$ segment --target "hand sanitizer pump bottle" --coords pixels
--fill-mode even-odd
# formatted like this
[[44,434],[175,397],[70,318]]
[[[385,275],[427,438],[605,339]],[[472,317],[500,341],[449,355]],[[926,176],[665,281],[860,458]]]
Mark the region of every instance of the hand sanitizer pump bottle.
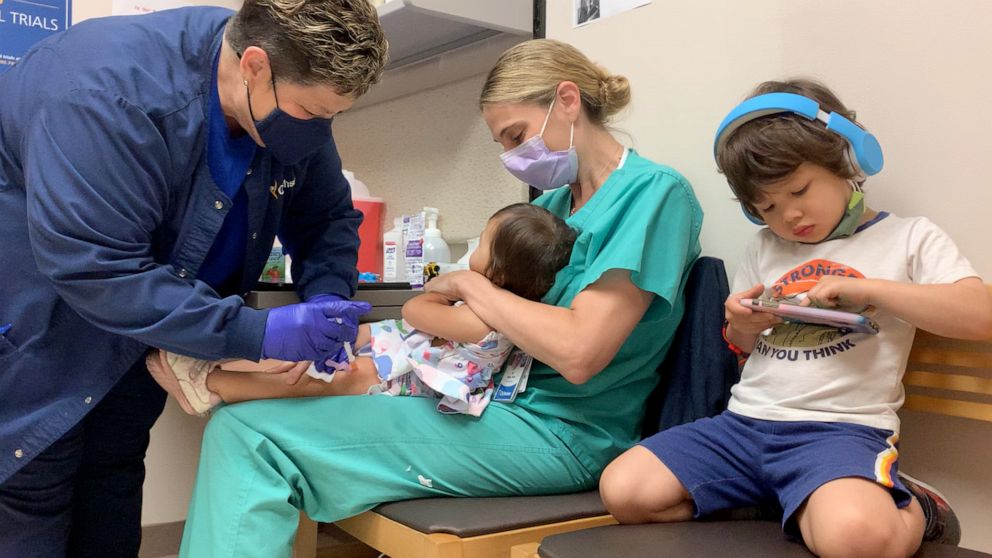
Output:
[[394,282],[406,280],[405,256],[404,255],[406,247],[402,237],[403,223],[403,217],[394,218],[394,228],[383,234],[383,253],[384,257],[383,272],[383,281],[388,282]]
[[441,232],[437,227],[437,223],[439,212],[437,208],[429,207],[425,207],[424,211],[428,226],[424,231],[423,252],[423,258],[425,263],[450,263],[450,250],[443,238]]

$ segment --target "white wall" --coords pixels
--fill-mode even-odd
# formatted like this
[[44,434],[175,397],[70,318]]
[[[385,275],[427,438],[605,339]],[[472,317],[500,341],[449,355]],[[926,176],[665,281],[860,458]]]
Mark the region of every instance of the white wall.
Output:
[[[887,157],[885,171],[868,183],[870,206],[908,216],[926,214],[950,233],[987,282],[992,280],[992,220],[986,215],[992,208],[992,167],[987,163],[992,143],[986,106],[992,97],[992,74],[986,70],[992,57],[992,35],[986,27],[992,19],[992,3],[979,0],[936,2],[885,0],[870,1],[754,0],[661,1],[578,29],[571,28],[571,0],[547,0],[547,36],[572,43],[612,71],[632,80],[634,101],[628,117],[617,126],[631,135],[642,154],[680,169],[694,185],[706,213],[702,236],[704,253],[724,258],[731,274],[735,271],[744,240],[756,230],[744,220],[712,158],[712,138],[719,121],[757,82],[799,74],[822,79],[836,91],[880,141]],[[992,464],[992,424],[906,413],[902,439],[902,469],[939,486],[956,506],[964,527],[963,546],[992,552],[992,533],[988,530],[992,484],[986,479]]]
[[348,111],[335,118],[334,132],[344,165],[369,186],[372,194],[386,199],[385,228],[391,228],[394,217],[419,211],[426,205],[437,207],[440,212],[439,226],[455,257],[463,253],[465,240],[478,236],[488,216],[500,207],[527,199],[526,187],[504,170],[499,158],[500,150],[481,118],[478,101],[485,75],[503,51],[522,40],[521,36],[501,34],[417,63],[385,72],[381,83],[375,86]]
[[479,234],[488,216],[501,207],[515,202],[526,201],[526,188],[505,171],[499,159],[500,147],[495,143],[479,112],[478,99],[485,77],[478,75],[458,82],[342,114],[335,120],[334,131],[344,164],[368,185],[373,194],[387,200],[386,224],[391,228],[393,217],[418,211],[426,205],[438,207],[441,216],[439,226],[448,243],[460,243]]
[[[75,24],[87,19],[112,15],[113,0],[74,0],[72,4],[72,20]],[[225,7],[236,11],[240,6],[243,0],[174,0],[175,7],[182,5],[205,5]],[[140,0],[134,0],[134,4],[146,4],[160,5],[164,4],[165,0],[154,0],[150,2],[144,2]]]
[[885,172],[868,182],[870,204],[905,215],[926,214],[947,230],[986,278],[992,280],[992,257],[986,247],[992,227],[984,212],[992,206],[992,169],[981,156],[992,151],[992,134],[987,133],[983,107],[992,96],[992,74],[984,70],[992,56],[992,35],[982,26],[992,20],[992,3],[976,0],[947,3],[889,0],[876,2],[789,0],[713,0],[702,2],[654,2],[647,6],[575,30],[570,25],[570,0],[548,0],[548,37],[573,43],[609,69],[632,79],[634,98],[629,117],[618,126],[631,134],[643,154],[676,167],[691,179],[707,214],[703,235],[704,250],[725,259],[731,269],[736,268],[741,237],[755,230],[740,215],[721,176],[716,173],[711,151],[713,134],[721,118],[759,81],[794,75],[816,76],[832,86],[882,142],[886,158]]

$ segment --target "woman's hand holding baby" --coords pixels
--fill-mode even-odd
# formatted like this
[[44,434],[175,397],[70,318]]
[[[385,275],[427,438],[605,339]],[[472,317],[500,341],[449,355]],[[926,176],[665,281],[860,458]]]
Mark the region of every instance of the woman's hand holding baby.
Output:
[[484,276],[471,270],[459,270],[446,273],[432,279],[425,284],[424,291],[442,296],[453,302],[457,301],[464,300],[464,289],[467,283],[472,281],[483,280],[487,283],[490,281]]

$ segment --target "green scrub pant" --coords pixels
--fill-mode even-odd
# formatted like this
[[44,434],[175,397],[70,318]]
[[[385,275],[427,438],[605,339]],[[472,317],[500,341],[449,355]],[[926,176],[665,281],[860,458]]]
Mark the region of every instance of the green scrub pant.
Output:
[[481,418],[437,413],[433,399],[414,397],[342,396],[305,399],[259,401],[226,406],[215,412],[206,429],[196,484],[185,528],[180,556],[186,558],[237,558],[290,556],[300,508],[316,521],[329,522],[356,515],[384,502],[436,496],[510,496],[574,492],[594,488],[601,471],[588,471],[541,421],[512,405],[490,404]]

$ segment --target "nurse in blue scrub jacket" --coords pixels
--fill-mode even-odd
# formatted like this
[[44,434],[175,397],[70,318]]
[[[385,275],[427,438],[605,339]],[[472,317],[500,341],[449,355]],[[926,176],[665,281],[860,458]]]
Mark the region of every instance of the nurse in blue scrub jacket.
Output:
[[[386,43],[374,9],[366,0],[247,0],[240,12],[201,7],[87,21],[43,41],[0,78],[0,384],[0,557],[137,556],[140,537],[141,490],[150,428],[162,410],[166,396],[145,370],[144,357],[150,346],[211,360],[226,358],[312,360],[325,369],[341,359],[341,344],[355,338],[357,319],[369,306],[348,300],[355,292],[359,213],[354,210],[331,132],[331,120],[378,81],[386,59]],[[242,296],[255,284],[277,235],[293,258],[293,275],[302,303],[269,311],[246,308]]]

